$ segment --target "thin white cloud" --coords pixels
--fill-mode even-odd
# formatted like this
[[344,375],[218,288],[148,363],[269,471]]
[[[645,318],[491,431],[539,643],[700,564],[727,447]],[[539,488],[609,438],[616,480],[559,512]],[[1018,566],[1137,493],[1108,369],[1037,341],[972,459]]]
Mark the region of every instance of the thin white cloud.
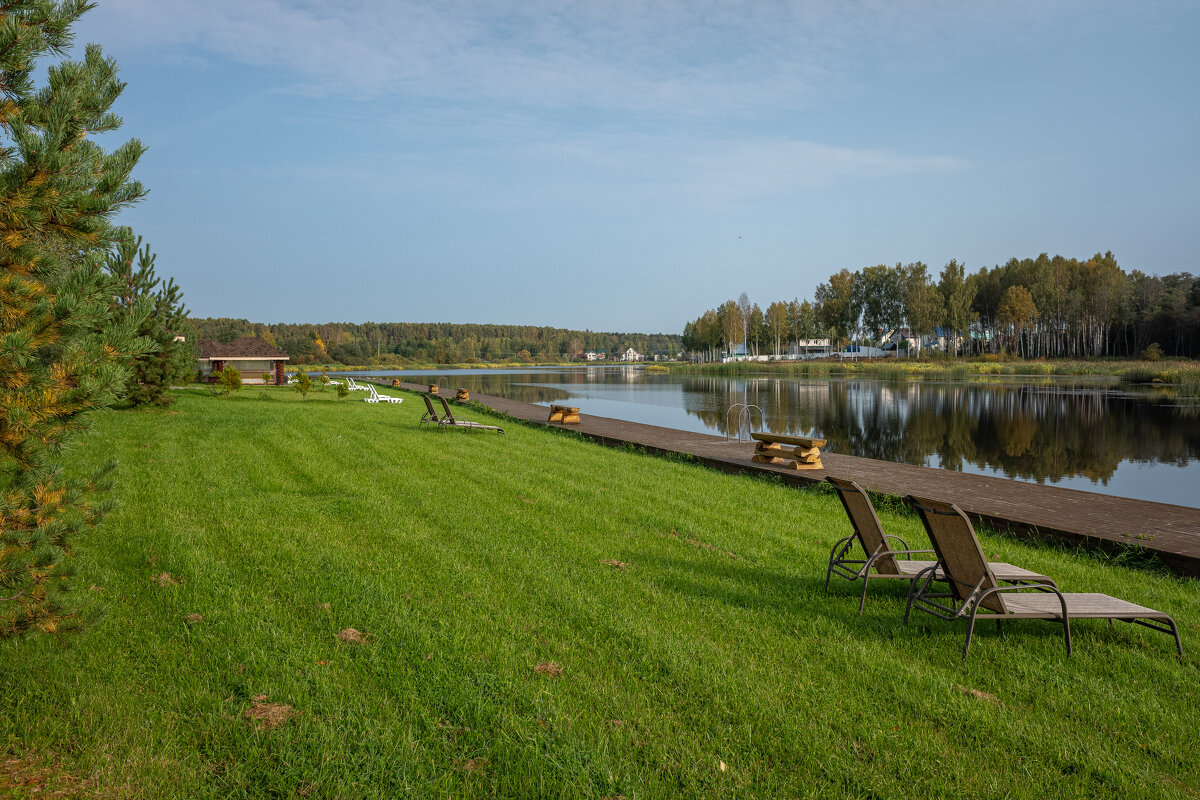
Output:
[[1062,18],[1082,17],[1081,0],[988,0],[972,3],[867,1],[853,4],[824,0],[805,2],[726,2],[695,0],[560,2],[544,0],[418,2],[409,0],[107,0],[84,21],[87,34],[125,50],[136,48],[195,53],[284,73],[293,91],[363,97],[393,94],[446,100],[700,115],[803,106],[815,93],[833,91],[855,70],[893,60],[936,59],[980,40],[1020,33],[1020,40],[1035,38],[1039,28]]
[[352,185],[357,196],[369,195],[388,202],[417,197],[456,206],[533,210],[561,204],[577,208],[598,210],[633,206],[711,208],[788,198],[846,181],[868,181],[906,175],[947,173],[969,168],[962,159],[932,155],[909,155],[886,149],[856,149],[800,140],[751,138],[727,139],[672,135],[617,134],[603,137],[568,136],[537,141],[506,135],[503,145],[477,141],[455,148],[453,157],[428,158],[422,151],[397,150],[364,152],[320,162],[206,168],[228,171],[230,180],[240,179],[275,192],[282,186],[322,194],[339,192]]

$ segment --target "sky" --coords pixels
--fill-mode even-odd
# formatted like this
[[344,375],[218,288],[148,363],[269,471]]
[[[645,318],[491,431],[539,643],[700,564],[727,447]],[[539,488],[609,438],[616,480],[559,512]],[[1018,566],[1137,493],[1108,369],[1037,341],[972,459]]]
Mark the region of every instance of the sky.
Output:
[[1200,267],[1200,3],[1087,0],[892,0],[787,2],[474,0],[103,0],[76,26],[77,46],[94,41],[118,61],[127,88],[115,107],[126,125],[99,140],[111,148],[133,136],[149,147],[135,174],[150,194],[119,217],[156,251],[158,273],[175,277],[193,316],[243,317],[258,322],[482,322],[614,331],[680,333],[685,322],[745,291],[755,303],[811,297],[816,286],[839,269],[923,261],[936,272],[953,257],[973,270],[1044,252],[1082,258],[1111,249],[1122,267],[1161,275]]

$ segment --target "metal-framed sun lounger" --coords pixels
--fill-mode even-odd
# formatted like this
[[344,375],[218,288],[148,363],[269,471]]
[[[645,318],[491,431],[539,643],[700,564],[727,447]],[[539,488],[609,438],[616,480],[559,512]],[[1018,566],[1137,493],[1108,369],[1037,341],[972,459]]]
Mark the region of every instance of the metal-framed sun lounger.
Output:
[[426,406],[427,410],[420,420],[420,424],[433,423],[440,427],[443,423],[442,419],[437,413],[432,403],[430,396],[426,394],[422,394],[422,398]]
[[495,430],[502,434],[505,432],[501,427],[463,420],[457,420],[454,416],[445,398],[439,395],[437,397],[443,408],[443,413],[439,424],[442,426],[447,426],[463,428],[470,430]]
[[[1051,583],[1034,581],[1002,586],[985,558],[977,536],[968,517],[955,504],[910,495],[908,499],[918,510],[938,556],[936,568],[927,569],[913,585],[905,615],[906,625],[911,609],[916,608],[944,620],[967,619],[967,628],[962,659],[967,657],[976,623],[980,618],[997,622],[1016,619],[1040,619],[1062,624],[1068,657],[1072,652],[1070,619],[1100,619],[1119,620],[1173,635],[1179,654],[1183,652],[1177,625],[1168,614],[1101,593],[1064,593]],[[949,591],[933,591],[934,573],[940,568]]]
[[[926,570],[937,565],[937,560],[911,560],[897,557],[911,555],[935,555],[935,550],[911,548],[901,537],[885,533],[868,495],[856,482],[828,475],[826,479],[835,488],[851,522],[853,533],[837,542],[832,548],[827,569],[826,590],[833,574],[853,581],[862,578],[863,584],[858,613],[863,613],[868,588],[871,578],[909,580],[910,586]],[[1047,576],[1003,562],[992,562],[991,567],[1000,582],[1035,581],[1054,584]],[[857,541],[866,557],[858,559],[853,551]],[[935,580],[944,580],[943,575],[935,570]]]

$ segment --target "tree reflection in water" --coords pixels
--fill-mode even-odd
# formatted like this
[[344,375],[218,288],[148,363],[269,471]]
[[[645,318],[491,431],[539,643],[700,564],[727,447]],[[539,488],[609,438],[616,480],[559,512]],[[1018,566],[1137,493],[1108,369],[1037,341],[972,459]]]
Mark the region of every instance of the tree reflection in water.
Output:
[[1076,475],[1103,482],[1112,476],[1121,461],[1185,464],[1200,457],[1200,413],[1165,396],[1121,394],[1092,386],[1046,385],[947,384],[850,380],[730,379],[698,377],[684,380],[685,409],[715,430],[726,432],[720,409],[736,402],[753,402],[764,409],[767,428],[774,432],[825,437],[830,451],[895,462],[926,465],[960,471],[966,463],[1011,477],[1052,482]]

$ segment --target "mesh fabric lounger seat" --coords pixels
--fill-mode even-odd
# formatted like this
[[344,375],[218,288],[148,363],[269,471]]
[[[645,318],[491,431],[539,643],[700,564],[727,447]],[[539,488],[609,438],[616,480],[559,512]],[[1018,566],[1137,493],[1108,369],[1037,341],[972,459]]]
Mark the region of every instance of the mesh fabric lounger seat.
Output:
[[944,571],[949,592],[931,591],[935,569],[927,570],[913,586],[905,616],[905,624],[913,607],[945,620],[968,619],[963,653],[965,661],[977,619],[990,619],[998,622],[1015,619],[1041,619],[1062,624],[1068,656],[1072,652],[1070,619],[1104,619],[1125,621],[1173,635],[1178,651],[1182,655],[1182,646],[1176,622],[1167,614],[1104,594],[1096,593],[1063,593],[1051,584],[1036,581],[1000,587],[998,578],[987,562],[969,518],[954,504],[910,495],[908,499],[918,510],[938,556],[938,568]]
[[[859,613],[863,613],[869,582],[872,578],[901,579],[909,581],[911,585],[924,571],[937,566],[937,560],[912,560],[897,558],[897,556],[921,554],[936,555],[934,550],[912,550],[902,538],[884,532],[868,495],[856,482],[827,475],[826,479],[836,489],[852,525],[854,533],[838,541],[831,550],[826,579],[826,590],[829,585],[830,577],[835,574],[852,581],[862,578],[863,582]],[[1000,582],[1033,581],[1054,584],[1047,576],[1003,562],[993,562],[990,566]],[[855,541],[861,545],[865,558],[852,558]],[[935,569],[934,580],[944,580],[943,574]],[[899,543],[900,549],[893,549],[893,542]]]
[[470,430],[495,430],[502,434],[505,432],[501,427],[469,421],[455,419],[455,418],[444,396],[438,395],[437,398],[440,402],[443,408],[443,413],[439,423],[440,426],[447,426],[463,428]]
[[438,426],[442,425],[442,417],[438,416],[437,410],[433,410],[433,403],[428,395],[421,395],[421,400],[425,402],[426,413],[421,415],[421,425],[425,425],[426,422],[434,422]]

